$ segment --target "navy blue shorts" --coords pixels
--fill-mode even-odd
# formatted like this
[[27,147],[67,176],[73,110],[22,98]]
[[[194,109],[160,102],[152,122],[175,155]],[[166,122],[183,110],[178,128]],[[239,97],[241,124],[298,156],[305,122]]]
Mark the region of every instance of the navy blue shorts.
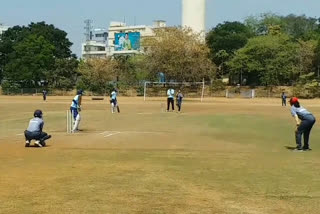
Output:
[[74,121],[75,119],[76,121],[76,118],[79,113],[78,114],[78,109],[76,108],[70,107],[71,114],[73,114]]
[[115,99],[111,99],[110,101],[111,105],[113,103],[115,107],[117,104],[117,100]]

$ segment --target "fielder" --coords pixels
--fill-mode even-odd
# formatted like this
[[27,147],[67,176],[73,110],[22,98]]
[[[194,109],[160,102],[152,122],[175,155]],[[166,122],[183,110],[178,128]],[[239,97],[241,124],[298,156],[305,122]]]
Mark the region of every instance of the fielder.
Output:
[[[311,113],[301,106],[300,105],[298,98],[294,97],[289,100],[291,107],[291,113],[292,115],[295,119],[297,127],[295,132],[296,144],[297,146],[295,150],[298,151],[309,151],[311,150],[309,144],[309,136],[312,128],[316,121],[315,117]],[[302,148],[302,146],[301,139],[302,141],[302,134],[304,139],[304,144]]]
[[45,89],[42,91],[43,97],[43,101],[46,101],[47,97],[47,93],[48,93]]
[[72,129],[72,132],[76,132],[79,131],[79,126],[81,119],[80,110],[81,112],[81,104],[83,92],[83,90],[79,90],[77,93],[77,95],[73,98],[72,103],[70,107],[71,115],[73,116],[75,123],[74,121],[74,125]]
[[179,90],[176,96],[176,103],[178,104],[176,104],[178,108],[178,112],[180,113],[182,105],[183,95],[181,91],[182,90]]
[[286,92],[282,92],[281,98],[282,100],[282,106],[286,106],[287,98],[287,97],[285,93]]
[[25,147],[29,147],[32,140],[36,140],[35,143],[35,145],[39,147],[43,147],[46,146],[46,145],[45,141],[51,138],[51,135],[49,135],[45,132],[43,132],[44,121],[43,120],[43,114],[41,110],[36,110],[34,113],[34,118],[30,120],[29,125],[27,129],[24,133],[26,141]]
[[174,89],[170,89],[170,87],[167,92],[167,97],[168,95],[167,102],[167,112],[169,112],[170,106],[171,103],[172,111],[174,111],[174,96],[175,92]]
[[115,108],[117,108],[118,113],[120,113],[120,109],[117,101],[117,90],[115,89],[113,89],[110,95],[111,112],[112,114],[115,113]]

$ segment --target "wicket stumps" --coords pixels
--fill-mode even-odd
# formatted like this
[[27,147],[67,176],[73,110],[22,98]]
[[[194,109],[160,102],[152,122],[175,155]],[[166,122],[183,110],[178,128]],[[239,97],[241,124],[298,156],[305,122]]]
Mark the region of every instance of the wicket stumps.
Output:
[[160,108],[161,113],[167,112],[166,111],[165,107],[166,109],[165,104],[166,103],[161,103]]
[[67,133],[69,134],[73,133],[72,130],[73,132],[74,121],[73,112],[72,112],[69,110],[66,111],[67,125],[66,123]]

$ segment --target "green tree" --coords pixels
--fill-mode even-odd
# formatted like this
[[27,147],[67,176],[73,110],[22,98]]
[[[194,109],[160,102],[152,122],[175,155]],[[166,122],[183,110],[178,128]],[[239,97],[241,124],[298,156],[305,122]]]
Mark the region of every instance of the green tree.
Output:
[[245,46],[249,38],[251,38],[253,35],[250,30],[247,26],[239,22],[227,22],[218,25],[209,32],[206,37],[206,42],[211,52],[211,58],[214,63],[218,66],[218,76],[221,77],[226,74],[227,74],[227,70],[226,63],[233,55],[235,51]]
[[0,44],[0,82],[3,78],[4,72],[4,68],[9,61],[9,54],[13,52],[14,52],[14,45],[23,40],[24,38],[22,34],[23,28],[25,27],[16,26],[12,28],[11,28],[3,34],[1,35]]
[[79,68],[79,72],[81,75],[80,84],[83,89],[85,89],[101,94],[108,92],[111,83],[116,81],[118,70],[117,71],[118,67],[117,61],[110,58],[105,58],[107,59],[90,59],[85,61],[81,61],[78,70]]
[[58,89],[69,90],[73,89],[74,85],[78,78],[79,74],[77,69],[78,67],[79,62],[76,58],[74,55],[73,57],[62,59],[55,59],[54,70],[46,73],[47,77],[48,83],[50,87]]
[[245,21],[245,25],[251,30],[252,34],[253,32],[256,36],[267,35],[270,33],[270,28],[276,26],[282,30],[284,29],[285,23],[282,19],[281,16],[279,16],[273,13],[264,13],[258,16],[249,16]]
[[161,72],[165,74],[167,80],[184,81],[200,81],[204,78],[210,79],[214,78],[216,68],[209,58],[210,50],[203,42],[200,35],[193,33],[191,29],[183,29],[174,27],[170,28],[163,28],[155,30],[155,37],[144,40],[144,46],[149,48],[146,54],[146,65],[153,79],[157,79],[158,74]]
[[234,75],[238,75],[243,74],[243,76],[247,76],[249,84],[270,86],[283,85],[289,84],[293,80],[297,79],[297,73],[299,73],[298,66],[298,45],[292,42],[288,36],[283,34],[275,36],[271,35],[257,37],[250,39],[245,47],[237,51],[234,58],[227,64],[231,69]]
[[319,79],[320,75],[320,39],[319,39],[316,46],[315,50],[314,61],[314,67],[316,71],[318,79]]
[[146,64],[146,56],[144,55],[135,55],[133,56],[123,56],[115,57],[116,62],[117,60],[118,70],[118,82],[123,85],[128,86],[136,86],[142,82],[143,80],[147,80],[148,78],[149,72],[147,71]]
[[4,75],[8,81],[13,82],[17,82],[23,87],[33,87],[37,85],[42,80],[46,80],[46,74],[54,65],[55,60],[54,57],[54,46],[45,40],[43,36],[30,35],[22,41],[18,43],[13,46],[13,50],[7,57],[9,62],[5,65],[4,70],[5,70]]
[[39,22],[37,23],[31,23],[26,30],[27,31],[31,34],[35,35],[42,36],[55,47],[54,54],[55,57],[60,59],[65,58],[70,58],[72,53],[71,49],[72,43],[67,37],[67,33],[64,31],[57,28],[53,25],[44,23],[46,22]]
[[311,17],[308,17],[304,15],[297,16],[293,14],[286,16],[281,16],[271,13],[265,13],[258,16],[251,16],[246,19],[245,23],[251,30],[256,35],[266,35],[276,28],[278,28],[277,30],[288,35],[297,40],[300,39],[306,40],[315,39],[319,37],[319,19]]
[[222,24],[219,24],[208,33],[206,37],[206,41],[208,46],[212,51],[213,53],[217,53],[221,50],[225,50],[228,54],[230,54],[246,45],[247,42],[249,38],[253,36],[249,28],[245,25],[239,22],[226,22]]
[[307,40],[314,39],[318,38],[320,34],[319,34],[318,30],[320,25],[319,26],[319,22],[318,18],[308,17],[304,15],[297,16],[293,14],[289,15],[281,18],[284,22],[285,24],[284,28],[284,32],[296,39],[300,39]]
[[[53,25],[49,25],[44,22],[40,22],[38,23],[32,23],[27,26],[14,26],[7,31],[1,36],[0,45],[0,80],[4,78],[11,81],[16,81],[24,87],[28,86],[29,87],[37,86],[37,82],[41,77],[41,80],[47,81],[46,77],[51,75],[43,75],[55,71],[55,61],[61,59],[67,59],[71,57],[71,52],[70,48],[72,44],[67,37],[67,33],[54,27]],[[22,77],[24,77],[22,82]]]
[[297,59],[297,68],[299,71],[299,76],[308,74],[312,72],[314,72],[314,61],[316,53],[316,51],[317,41],[314,40],[304,41],[300,39],[300,40],[297,41],[298,46]]

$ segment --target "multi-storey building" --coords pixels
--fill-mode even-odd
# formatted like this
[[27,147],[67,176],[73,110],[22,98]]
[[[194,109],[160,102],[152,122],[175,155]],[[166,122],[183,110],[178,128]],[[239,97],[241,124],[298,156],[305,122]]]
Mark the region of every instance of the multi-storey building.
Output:
[[88,39],[86,42],[82,43],[82,58],[86,59],[95,58],[105,58],[107,55],[107,43],[108,33],[106,29],[95,29],[91,31]]

